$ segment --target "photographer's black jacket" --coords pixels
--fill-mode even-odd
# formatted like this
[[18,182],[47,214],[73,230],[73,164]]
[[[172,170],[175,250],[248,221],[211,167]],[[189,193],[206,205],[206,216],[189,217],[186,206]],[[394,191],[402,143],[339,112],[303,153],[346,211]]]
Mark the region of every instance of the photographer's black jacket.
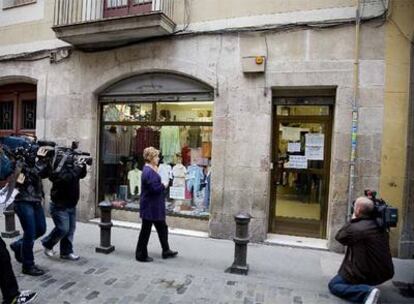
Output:
[[80,193],[80,189],[79,180],[85,177],[87,173],[86,165],[79,166],[71,164],[65,164],[59,173],[52,172],[49,178],[52,183],[51,195],[51,199],[53,203],[60,207],[66,208],[70,208],[75,207],[79,199]]
[[338,231],[336,236],[336,240],[347,247],[346,254],[338,273],[346,280],[353,284],[359,284],[378,285],[392,278],[394,274],[394,269],[390,252],[388,232],[378,227],[374,219],[368,218],[357,218],[352,220]]
[[32,165],[24,164],[21,172],[24,176],[24,182],[22,183],[16,182],[16,188],[20,191],[15,198],[16,203],[23,201],[28,202],[40,202],[44,199],[44,194],[42,182],[42,179],[47,178],[50,172],[50,166],[48,161],[42,159],[37,161]]

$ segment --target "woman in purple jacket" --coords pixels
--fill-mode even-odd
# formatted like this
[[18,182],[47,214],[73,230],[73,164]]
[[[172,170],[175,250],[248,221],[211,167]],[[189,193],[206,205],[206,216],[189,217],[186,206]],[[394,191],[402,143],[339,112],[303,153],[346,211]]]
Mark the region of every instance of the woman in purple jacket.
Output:
[[163,185],[159,174],[157,173],[159,160],[159,151],[153,147],[149,147],[143,150],[143,156],[146,163],[142,173],[140,201],[140,214],[142,221],[142,225],[136,249],[136,260],[142,262],[150,262],[154,259],[148,256],[147,247],[151,232],[152,225],[154,224],[158,234],[162,249],[162,258],[165,259],[175,257],[179,252],[170,250],[168,240],[168,227],[165,220],[166,218],[165,202],[164,191],[168,185]]

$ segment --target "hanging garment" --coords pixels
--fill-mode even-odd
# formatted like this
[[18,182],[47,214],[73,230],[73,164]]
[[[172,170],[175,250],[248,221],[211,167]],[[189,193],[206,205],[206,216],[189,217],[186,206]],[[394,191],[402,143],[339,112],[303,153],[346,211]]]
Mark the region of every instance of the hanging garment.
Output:
[[212,127],[202,127],[201,130],[201,136],[202,142],[212,142]]
[[196,165],[191,165],[190,167],[189,165],[187,172],[188,172],[187,177],[188,178],[187,183],[187,189],[192,192],[194,196],[201,190],[201,184],[204,178],[204,174],[202,168]]
[[201,148],[192,148],[191,151],[191,164],[199,165],[203,165],[204,162],[203,161]]
[[172,170],[173,180],[173,186],[176,187],[185,187],[185,180],[187,172],[186,168],[181,164],[179,163],[174,166]]
[[201,147],[201,128],[192,126],[188,131],[189,145],[190,148],[197,148]]
[[191,150],[188,146],[184,146],[181,151],[182,158],[182,162],[184,166],[189,166],[191,163]]
[[164,158],[164,163],[170,163],[174,162],[175,155],[181,151],[179,126],[162,126],[160,133],[160,146],[161,152]]
[[180,130],[180,144],[181,148],[188,146],[188,128],[186,127],[181,127]]
[[158,169],[158,173],[161,177],[161,180],[163,184],[169,184],[169,180],[172,179],[172,169],[170,165],[162,163],[162,164],[159,165]]
[[142,171],[136,168],[137,169],[130,170],[127,177],[129,182],[130,192],[131,195],[139,195],[141,192],[141,183]]
[[202,145],[202,157],[205,158],[211,158],[212,145],[211,142],[203,142]]
[[159,149],[160,143],[160,132],[149,127],[141,127],[136,130],[135,147],[135,151],[136,155],[142,155],[145,148],[152,146],[157,149]]
[[206,179],[205,193],[204,198],[204,202],[205,210],[209,210],[210,203],[211,191],[211,171],[208,171]]
[[133,129],[128,127],[120,127],[118,133],[119,134],[118,139],[118,153],[123,156],[129,156],[131,152],[131,145],[133,136],[132,135]]
[[103,163],[106,164],[117,164],[119,161],[119,156],[117,152],[117,134],[116,127],[112,127],[108,130],[104,130],[103,139]]

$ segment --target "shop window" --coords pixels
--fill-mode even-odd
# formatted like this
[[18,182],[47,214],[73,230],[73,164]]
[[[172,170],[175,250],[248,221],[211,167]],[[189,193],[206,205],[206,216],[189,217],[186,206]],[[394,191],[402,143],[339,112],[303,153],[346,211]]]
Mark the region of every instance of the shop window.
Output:
[[162,157],[162,162],[159,167],[159,173],[164,181],[168,181],[169,187],[166,192],[166,207],[169,215],[173,215],[203,218],[208,218],[210,202],[210,169],[212,158],[212,120],[213,102],[136,102],[104,104],[102,114],[100,172],[100,199],[112,201],[117,200],[126,201],[129,207],[139,208],[139,201],[141,182],[141,174],[144,164],[142,154],[144,149],[149,146],[153,146],[161,151]]

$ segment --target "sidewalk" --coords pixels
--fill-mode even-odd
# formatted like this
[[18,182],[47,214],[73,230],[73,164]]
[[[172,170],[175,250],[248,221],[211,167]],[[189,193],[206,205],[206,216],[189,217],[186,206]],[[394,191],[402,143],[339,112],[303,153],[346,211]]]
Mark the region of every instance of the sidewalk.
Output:
[[[111,255],[95,254],[95,248],[99,243],[99,227],[94,224],[78,223],[77,233],[75,237],[75,250],[83,258],[76,262],[63,261],[58,258],[49,259],[43,254],[39,240],[35,246],[35,258],[38,265],[47,270],[47,274],[41,277],[31,277],[20,274],[20,265],[13,260],[13,264],[21,289],[32,289],[39,292],[39,299],[37,303],[56,303],[69,304],[88,303],[119,304],[138,303],[164,304],[173,303],[190,304],[194,303],[269,304],[327,304],[346,303],[331,295],[327,288],[328,281],[336,272],[342,260],[342,255],[324,251],[257,244],[249,244],[248,252],[249,276],[243,276],[224,273],[225,269],[233,263],[234,246],[233,241],[175,235],[170,235],[171,248],[180,251],[177,259],[163,260],[156,233],[152,234],[149,247],[149,253],[154,259],[154,263],[137,263],[134,258],[134,251],[139,231],[131,229],[112,228],[112,243],[116,249]],[[398,304],[403,303],[414,303],[414,298],[404,298],[392,282],[388,282],[380,287],[382,294],[382,303]],[[395,259],[396,274],[394,281],[414,281],[414,261]],[[4,217],[0,217],[0,230],[4,230]],[[52,221],[48,219],[48,232],[53,226]]]

